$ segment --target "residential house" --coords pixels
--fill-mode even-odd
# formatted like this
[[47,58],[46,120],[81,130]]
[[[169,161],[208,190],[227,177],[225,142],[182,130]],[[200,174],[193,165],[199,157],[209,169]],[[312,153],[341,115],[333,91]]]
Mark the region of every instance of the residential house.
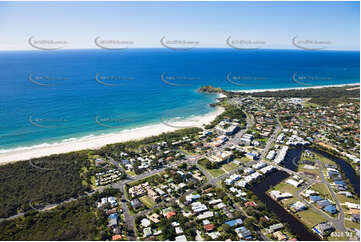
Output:
[[323,238],[323,237],[328,235],[335,230],[329,222],[322,222],[324,223],[317,224],[317,225],[313,227],[314,231],[318,234]]

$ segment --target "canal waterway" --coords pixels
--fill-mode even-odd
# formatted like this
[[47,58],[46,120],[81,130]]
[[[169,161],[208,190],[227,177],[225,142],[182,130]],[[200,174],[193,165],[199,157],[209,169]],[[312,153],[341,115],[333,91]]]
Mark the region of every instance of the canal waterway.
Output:
[[[252,192],[262,201],[264,202],[266,207],[277,215],[281,222],[288,224],[292,232],[296,235],[299,240],[306,240],[310,241],[321,240],[316,234],[310,231],[307,227],[275,201],[269,197],[266,193],[271,187],[275,186],[290,176],[287,172],[283,171],[278,171],[266,177],[261,183],[257,184],[251,188]],[[342,171],[345,176],[349,181],[357,195],[360,196],[360,177],[356,173],[352,166],[348,164],[345,160],[339,158],[320,150],[312,148],[307,148],[312,151],[333,161],[338,164]],[[297,166],[301,156],[303,148],[293,148],[295,149],[290,149],[283,163],[283,166],[294,171],[297,171]]]
[[[298,240],[307,241],[313,241],[322,240],[316,234],[310,231],[307,227],[275,201],[269,197],[266,193],[271,187],[278,184],[290,176],[287,172],[283,171],[276,171],[276,172],[266,177],[261,183],[257,184],[251,188],[252,192],[263,202],[268,209],[274,212],[282,223],[287,223],[289,226],[292,233],[296,235]],[[301,147],[295,149],[289,150],[284,162],[284,166],[289,169],[296,171],[297,169],[297,163],[300,158],[302,151]]]

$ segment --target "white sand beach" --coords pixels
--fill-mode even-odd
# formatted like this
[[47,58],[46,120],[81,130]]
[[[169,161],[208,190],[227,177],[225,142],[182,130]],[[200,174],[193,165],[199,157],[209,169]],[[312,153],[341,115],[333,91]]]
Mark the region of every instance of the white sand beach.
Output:
[[[287,88],[268,89],[260,89],[242,90],[231,90],[234,92],[253,93],[269,91],[270,92],[278,91],[291,90],[300,90],[311,89],[315,89],[329,87],[335,87],[354,86],[360,86],[360,83],[355,83],[351,84],[346,84],[330,85],[312,86],[303,87]],[[353,88],[356,89],[357,89],[357,87]],[[350,90],[352,89],[347,89]]]
[[52,144],[45,144],[28,147],[5,150],[0,151],[0,165],[6,163],[35,158],[37,158],[50,155],[82,150],[87,149],[97,149],[108,144],[123,142],[131,140],[138,140],[143,138],[160,134],[164,132],[168,132],[187,127],[201,127],[205,124],[208,124],[224,111],[223,107],[218,107],[213,111],[201,116],[195,116],[188,119],[177,121],[176,120],[164,121],[158,124],[122,131],[117,133],[106,134],[97,136],[89,136],[81,138],[75,138],[69,139],[65,142],[61,142]]

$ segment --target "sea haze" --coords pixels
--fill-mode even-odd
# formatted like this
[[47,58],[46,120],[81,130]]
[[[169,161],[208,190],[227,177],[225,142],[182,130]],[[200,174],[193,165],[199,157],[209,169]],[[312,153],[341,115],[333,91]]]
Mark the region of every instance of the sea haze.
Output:
[[216,95],[198,93],[197,89],[204,84],[231,90],[242,90],[305,87],[356,83],[360,83],[359,52],[337,51],[269,50],[203,49],[182,50],[158,49],[129,49],[120,51],[110,50],[76,50],[0,52],[0,150],[65,141],[69,139],[114,132],[159,123],[164,120],[202,115],[213,110],[208,104],[215,102]]

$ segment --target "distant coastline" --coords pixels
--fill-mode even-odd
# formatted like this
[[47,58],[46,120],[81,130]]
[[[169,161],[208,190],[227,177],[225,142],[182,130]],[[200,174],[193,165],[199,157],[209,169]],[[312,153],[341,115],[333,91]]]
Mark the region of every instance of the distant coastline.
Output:
[[323,88],[327,87],[328,88],[332,87],[336,87],[355,86],[360,86],[360,83],[354,83],[350,84],[346,84],[328,85],[310,86],[300,87],[284,88],[266,89],[261,89],[243,90],[233,90],[230,92],[237,92],[248,93],[267,92],[279,91],[294,90],[299,90],[312,89]]

